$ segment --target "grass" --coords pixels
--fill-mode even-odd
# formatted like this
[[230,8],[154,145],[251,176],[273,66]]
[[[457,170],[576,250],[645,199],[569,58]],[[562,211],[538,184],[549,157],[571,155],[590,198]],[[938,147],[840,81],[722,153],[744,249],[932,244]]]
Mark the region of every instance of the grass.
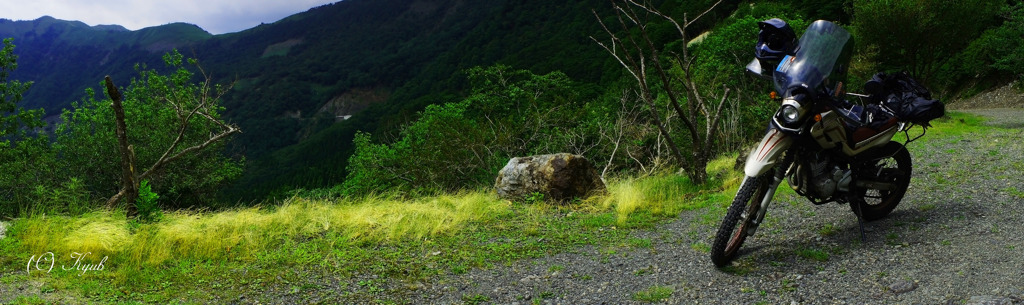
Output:
[[[212,212],[169,211],[156,223],[130,224],[122,211],[96,211],[73,217],[40,214],[12,222],[6,239],[0,241],[0,265],[8,270],[24,270],[30,257],[52,252],[56,266],[51,272],[39,271],[4,275],[1,280],[14,282],[39,281],[47,292],[41,296],[71,295],[98,302],[145,302],[166,303],[181,300],[204,303],[262,295],[265,287],[281,287],[291,294],[345,303],[402,302],[391,282],[421,282],[443,273],[462,274],[469,270],[554,254],[585,245],[599,245],[613,252],[622,248],[651,249],[652,239],[630,237],[631,229],[646,228],[675,217],[682,211],[720,206],[730,199],[739,179],[731,167],[735,156],[726,156],[709,165],[710,182],[696,186],[684,177],[669,174],[610,180],[608,194],[565,205],[529,204],[499,200],[488,190],[406,200],[384,195],[353,199],[315,199],[295,197],[267,206]],[[60,270],[61,265],[72,266],[74,253],[88,253],[83,263],[96,264],[103,261],[104,270]],[[311,284],[309,278],[325,274],[343,279],[337,288]],[[488,302],[484,296],[470,295],[463,300],[469,303]],[[564,270],[562,265],[551,266],[551,272]]]
[[163,221],[151,225],[143,224],[134,232],[130,232],[128,223],[123,214],[108,212],[96,212],[73,218],[38,216],[19,221],[13,229],[24,233],[21,240],[29,253],[57,253],[90,252],[97,257],[108,256],[122,266],[142,267],[160,265],[175,258],[187,258],[205,260],[255,260],[284,240],[330,235],[340,241],[351,241],[384,243],[407,239],[421,239],[430,236],[458,233],[468,223],[501,217],[510,213],[511,203],[500,201],[485,193],[468,193],[411,201],[369,198],[356,202],[315,202],[299,198],[293,198],[272,209],[251,208],[208,214],[185,212],[167,213]]
[[1009,187],[1005,189],[1006,192],[1015,197],[1020,199],[1024,199],[1024,191],[1019,190],[1015,187]]
[[490,301],[489,297],[477,294],[478,295],[468,296],[463,296],[463,300],[465,304],[469,305],[470,304],[482,304],[487,302]]
[[644,238],[630,238],[628,241],[629,245],[634,248],[651,248],[652,246],[652,242],[650,239]]
[[642,291],[635,293],[633,299],[641,302],[653,303],[660,302],[669,298],[674,292],[674,288],[667,286],[654,286],[649,288]]
[[834,224],[830,223],[823,225],[818,231],[818,233],[822,236],[831,236],[836,235],[839,231]]
[[796,250],[796,254],[802,258],[809,259],[822,262],[829,261],[830,255],[827,251],[819,249],[809,248],[801,248]]
[[[941,141],[951,143],[955,143],[965,139],[969,139],[973,134],[984,133],[993,128],[984,125],[985,119],[984,117],[967,113],[951,111],[946,113],[946,116],[932,121],[926,135],[918,140],[927,143],[937,141]],[[908,132],[911,140],[921,134],[921,127],[915,127]],[[893,141],[904,142],[908,139],[904,133],[898,133],[893,137]]]

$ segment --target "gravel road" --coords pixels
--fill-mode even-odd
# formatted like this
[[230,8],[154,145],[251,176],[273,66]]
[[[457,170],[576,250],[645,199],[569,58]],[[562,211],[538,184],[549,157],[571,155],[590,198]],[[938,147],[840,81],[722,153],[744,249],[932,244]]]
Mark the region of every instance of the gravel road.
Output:
[[914,178],[902,203],[889,217],[866,225],[866,239],[862,242],[857,219],[846,205],[832,204],[816,206],[794,195],[777,195],[777,202],[768,210],[767,223],[745,244],[729,273],[712,267],[707,250],[723,211],[685,211],[678,219],[650,231],[636,232],[634,238],[651,240],[651,247],[625,248],[584,248],[568,253],[445,277],[414,293],[412,303],[449,304],[478,300],[499,304],[629,304],[646,302],[641,292],[672,291],[661,303],[676,304],[1024,304],[1024,228],[1021,210],[1024,201],[1024,109],[976,110],[979,114],[996,116],[991,123],[1001,128],[988,133],[909,145],[914,161]]

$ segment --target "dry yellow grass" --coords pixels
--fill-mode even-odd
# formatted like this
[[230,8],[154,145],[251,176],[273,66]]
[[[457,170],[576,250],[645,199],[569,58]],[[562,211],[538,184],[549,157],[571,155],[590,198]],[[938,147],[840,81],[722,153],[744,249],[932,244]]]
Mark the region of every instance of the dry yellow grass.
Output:
[[687,178],[677,175],[665,175],[649,177],[641,179],[628,178],[609,182],[608,189],[608,194],[597,199],[597,205],[603,210],[614,210],[616,214],[616,220],[620,225],[625,223],[628,219],[629,215],[637,211],[646,211],[654,215],[665,216],[675,215],[684,210],[696,207],[697,203],[693,201],[694,197],[704,192],[718,192],[724,189],[734,188],[738,186],[741,174],[733,169],[734,161],[737,155],[727,155],[709,162],[707,169],[709,176],[713,179],[725,179],[717,182],[713,181],[707,186],[700,186],[694,185]]
[[[491,192],[477,191],[407,200],[373,196],[356,200],[312,200],[301,198],[291,198],[272,208],[248,208],[210,213],[184,212],[169,212],[157,223],[139,225],[133,229],[123,214],[106,211],[95,212],[75,217],[37,216],[21,220],[19,238],[31,253],[53,252],[62,255],[90,252],[93,259],[108,256],[122,266],[158,265],[173,259],[215,259],[254,260],[286,240],[322,236],[329,233],[348,242],[393,242],[408,238],[421,239],[432,236],[456,234],[469,225],[483,223],[502,227],[501,220],[512,212],[512,203],[499,199]],[[619,224],[625,223],[634,212],[644,211],[657,216],[669,216],[694,207],[694,193],[718,191],[702,186],[694,186],[684,176],[664,175],[639,179],[622,179],[609,182],[609,194],[586,201],[581,209],[599,212],[614,210]],[[733,156],[717,159],[709,165],[709,174],[730,179],[736,175],[731,169]],[[534,225],[539,228],[545,205],[533,205],[524,208],[527,232]],[[726,188],[735,182],[729,180],[720,182]]]
[[499,200],[488,192],[471,192],[459,194],[425,198],[416,200],[399,200],[368,198],[357,201],[312,201],[293,197],[274,209],[250,208],[213,213],[176,212],[166,213],[163,220],[154,224],[142,224],[133,234],[125,217],[109,212],[97,212],[73,218],[54,216],[38,216],[24,220],[23,243],[33,253],[52,252],[56,253],[91,252],[91,257],[109,256],[125,264],[157,265],[174,258],[216,259],[221,258],[248,260],[284,239],[312,236],[332,232],[351,240],[386,242],[409,238],[423,238],[429,236],[456,233],[469,223],[499,217],[510,211],[511,203]]

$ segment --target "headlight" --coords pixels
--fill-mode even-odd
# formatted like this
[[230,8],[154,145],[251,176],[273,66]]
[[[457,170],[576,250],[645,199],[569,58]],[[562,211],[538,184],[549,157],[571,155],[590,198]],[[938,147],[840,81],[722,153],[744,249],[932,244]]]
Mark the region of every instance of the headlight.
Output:
[[797,123],[800,117],[799,110],[795,107],[791,105],[784,105],[780,111],[781,117],[785,123],[789,125]]

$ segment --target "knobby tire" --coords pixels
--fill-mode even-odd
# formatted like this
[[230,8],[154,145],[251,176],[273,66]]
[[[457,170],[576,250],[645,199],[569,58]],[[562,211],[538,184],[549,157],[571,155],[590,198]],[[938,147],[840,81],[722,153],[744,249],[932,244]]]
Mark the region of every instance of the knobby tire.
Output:
[[[716,267],[723,267],[729,264],[735,257],[740,247],[745,240],[747,236],[744,232],[756,217],[761,202],[767,191],[769,174],[758,177],[747,177],[741,186],[718,230],[711,252],[711,258]],[[743,219],[744,211],[748,216]]]

